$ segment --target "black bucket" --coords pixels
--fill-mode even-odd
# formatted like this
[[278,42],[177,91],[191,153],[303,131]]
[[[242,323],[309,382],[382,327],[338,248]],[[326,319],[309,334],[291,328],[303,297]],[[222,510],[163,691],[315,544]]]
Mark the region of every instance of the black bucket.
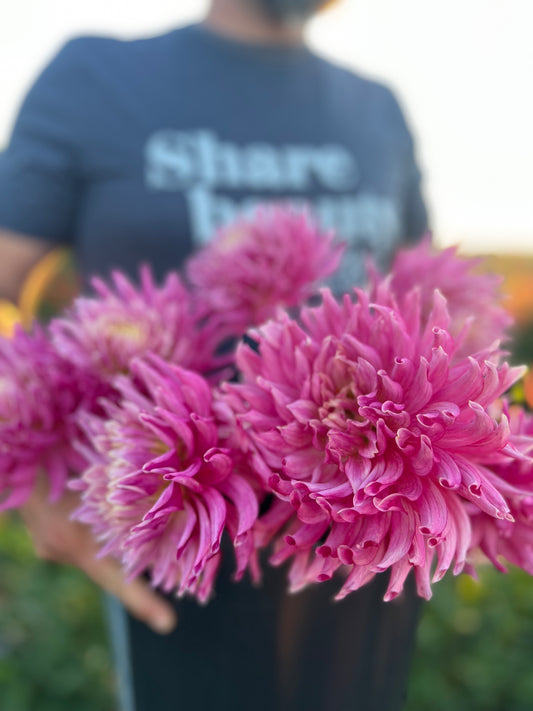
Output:
[[144,625],[128,617],[126,628],[129,639],[129,660],[136,711],[399,711],[404,706],[409,670],[421,606],[410,575],[403,595],[391,602],[383,602],[389,574],[380,574],[368,585],[339,602],[332,601],[341,584],[338,580],[314,585],[295,595],[286,594],[286,570],[266,569],[263,585],[257,589],[247,582],[232,583],[226,570],[221,571],[217,584],[217,595],[205,606],[199,606],[192,598],[175,602],[179,618],[178,628],[169,636],[157,636]]

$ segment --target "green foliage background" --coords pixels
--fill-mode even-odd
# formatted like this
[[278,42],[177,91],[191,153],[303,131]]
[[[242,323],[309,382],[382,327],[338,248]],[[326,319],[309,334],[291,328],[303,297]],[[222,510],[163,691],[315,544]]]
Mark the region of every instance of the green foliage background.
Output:
[[[117,711],[113,696],[114,678],[111,668],[99,591],[76,570],[36,560],[27,534],[14,516],[0,517],[0,711]],[[466,576],[448,577],[434,587],[434,598],[425,605],[410,683],[407,711],[530,711],[533,707],[533,580],[522,571],[512,570],[507,576],[487,567],[481,569],[479,583]]]
[[14,516],[3,515],[0,519],[0,711],[114,711],[113,680],[100,601],[100,593],[77,570],[36,560],[31,542],[21,523]]

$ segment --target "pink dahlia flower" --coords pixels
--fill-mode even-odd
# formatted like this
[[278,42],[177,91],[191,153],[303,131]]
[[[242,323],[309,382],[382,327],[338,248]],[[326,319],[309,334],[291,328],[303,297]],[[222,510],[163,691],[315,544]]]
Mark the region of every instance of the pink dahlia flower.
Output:
[[87,462],[73,449],[72,442],[79,435],[74,416],[79,409],[91,406],[97,394],[94,381],[86,374],[74,369],[53,348],[43,330],[36,327],[31,334],[17,328],[12,339],[0,339],[0,510],[22,505],[30,495],[40,470],[49,476],[51,500],[57,500],[61,494],[70,471],[81,471]]
[[509,418],[511,432],[510,442],[522,456],[511,459],[505,459],[491,467],[501,483],[500,488],[506,495],[514,521],[495,519],[480,511],[471,511],[472,531],[471,549],[479,548],[500,571],[505,572],[503,559],[526,570],[529,574],[533,574],[533,458],[533,414],[526,412],[516,405],[509,408],[505,405],[503,414]]
[[[90,526],[103,545],[102,554],[112,554],[121,560],[130,578],[149,570],[153,584],[168,592],[176,587],[178,595],[192,594],[204,602],[211,593],[220,560],[220,546],[224,529],[230,534],[236,549],[242,546],[252,555],[249,544],[250,532],[258,514],[258,500],[255,490],[234,468],[233,452],[221,445],[210,387],[200,375],[151,357],[146,361],[136,360],[132,365],[133,379],[123,376],[117,378],[116,384],[121,396],[121,404],[107,403],[108,420],[87,416],[83,424],[95,450],[87,452],[93,463],[72,487],[82,491],[82,504],[75,516]],[[237,576],[241,577],[248,562],[237,550],[238,567]]]
[[314,293],[318,283],[334,272],[339,264],[343,247],[334,243],[333,234],[322,232],[308,214],[280,206],[264,206],[251,217],[242,218],[221,231],[213,242],[190,259],[186,267],[188,279],[195,288],[204,312],[213,318],[217,315],[230,324],[234,333],[239,336],[250,326],[259,324],[274,314],[278,307],[298,306]]
[[371,268],[372,286],[371,299],[382,303],[384,293],[394,294],[400,312],[404,309],[406,301],[414,289],[420,291],[421,317],[427,320],[433,307],[433,293],[437,288],[445,298],[451,319],[450,330],[457,342],[458,355],[466,356],[491,346],[494,342],[506,339],[506,329],[512,324],[512,317],[501,305],[502,297],[498,290],[502,279],[494,274],[475,273],[474,269],[481,263],[481,259],[458,257],[456,246],[438,252],[432,246],[429,235],[420,244],[411,249],[398,252],[389,275],[384,278]]
[[486,361],[486,353],[457,359],[455,338],[448,332],[449,318],[442,296],[434,295],[434,307],[422,327],[416,328],[419,305],[413,296],[402,313],[390,307],[370,303],[362,291],[355,304],[347,294],[340,304],[325,290],[321,307],[303,309],[300,324],[285,316],[251,332],[259,347],[258,354],[243,344],[237,352],[237,363],[243,375],[242,384],[228,386],[238,418],[252,442],[254,472],[279,500],[257,523],[257,539],[263,546],[273,539],[273,564],[291,560],[290,579],[292,590],[329,578],[340,568],[346,576],[339,598],[369,581],[376,573],[391,570],[386,600],[401,592],[406,575],[414,569],[420,596],[431,597],[431,580],[438,581],[451,566],[456,574],[464,568],[471,541],[470,507],[500,522],[513,522],[507,495],[509,488],[494,468],[519,456],[509,442],[510,432],[506,416],[496,419],[490,413],[492,403],[520,376],[520,370]]
[[213,345],[209,338],[209,329],[198,330],[193,317],[189,294],[175,273],[169,273],[163,285],[159,287],[155,285],[148,266],[140,269],[141,282],[139,287],[135,286],[118,270],[113,273],[111,287],[96,277],[92,282],[95,292],[94,297],[79,297],[64,317],[53,320],[50,327],[54,343],[63,356],[77,365],[94,371],[107,380],[120,373],[127,373],[132,359],[150,352],[159,355],[164,360],[200,371],[208,370],[215,366],[212,353]]

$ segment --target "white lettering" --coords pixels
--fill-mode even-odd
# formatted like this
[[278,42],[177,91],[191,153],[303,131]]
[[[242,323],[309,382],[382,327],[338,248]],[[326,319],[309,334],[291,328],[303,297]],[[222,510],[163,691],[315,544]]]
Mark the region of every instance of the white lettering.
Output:
[[237,146],[229,142],[225,143],[220,142],[213,133],[206,131],[199,131],[195,138],[196,157],[198,161],[198,178],[205,184],[213,187],[238,188],[242,186],[244,174],[241,165],[241,156]]
[[343,191],[354,189],[357,185],[359,177],[355,162],[351,154],[345,149],[340,146],[334,145],[329,145],[321,148],[318,152],[315,159],[315,169],[322,185],[332,190]]
[[253,143],[242,146],[229,141],[220,141],[213,131],[203,130],[184,132],[169,130],[161,130],[152,135],[145,146],[145,177],[148,188],[160,190],[183,190],[199,183],[214,189],[258,190],[276,192],[308,192],[314,189],[324,188],[335,191],[346,191],[355,189],[359,180],[358,168],[353,155],[343,146],[332,144],[317,146],[288,144],[276,146],[265,143]]
[[283,149],[285,185],[283,187],[297,191],[305,191],[312,187],[312,177],[314,166],[314,150],[306,147],[288,146]]
[[258,143],[256,144],[250,144],[247,148],[243,149],[245,159],[246,173],[246,183],[251,189],[258,190],[277,190],[283,185],[284,179],[282,167],[279,158],[279,153],[272,145]]
[[146,183],[149,188],[161,190],[180,190],[190,185],[196,178],[196,172],[188,144],[190,140],[189,135],[169,130],[162,130],[152,135],[145,146],[146,176]]
[[239,212],[239,207],[231,199],[215,195],[209,190],[202,186],[198,186],[189,191],[186,196],[189,211],[193,241],[199,246],[207,244],[213,236],[218,228],[233,221]]

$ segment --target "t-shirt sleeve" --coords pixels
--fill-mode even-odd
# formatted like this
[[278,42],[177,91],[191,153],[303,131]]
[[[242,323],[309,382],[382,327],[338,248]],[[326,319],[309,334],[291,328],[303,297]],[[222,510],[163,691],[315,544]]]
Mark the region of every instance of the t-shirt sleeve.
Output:
[[416,243],[429,231],[429,220],[428,213],[422,190],[422,175],[418,163],[414,138],[398,101],[392,93],[390,93],[391,107],[395,122],[398,126],[402,149],[402,158],[404,166],[404,178],[401,209],[402,219],[402,241],[408,243]]
[[72,241],[80,187],[79,160],[76,132],[80,119],[80,103],[82,84],[77,73],[78,41],[68,42],[37,79],[23,103],[15,123],[10,141],[5,151],[0,154],[0,227],[45,239],[55,243],[68,243]]

